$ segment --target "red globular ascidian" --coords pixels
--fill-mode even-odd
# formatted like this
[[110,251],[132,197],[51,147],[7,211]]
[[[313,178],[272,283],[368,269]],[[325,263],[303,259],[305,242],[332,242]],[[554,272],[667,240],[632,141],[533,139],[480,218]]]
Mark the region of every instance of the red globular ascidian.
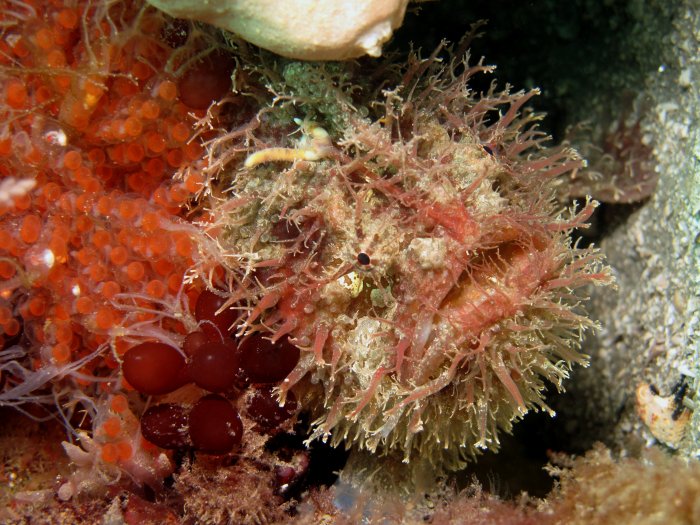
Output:
[[199,450],[213,454],[220,454],[227,453],[240,444],[242,437],[243,427],[238,413],[228,400],[215,394],[211,394],[204,397],[197,402],[192,409],[189,416],[189,427],[190,437],[194,446]]
[[188,429],[188,415],[184,407],[176,404],[164,403],[151,407],[145,411],[141,418],[141,430],[143,437],[153,444],[165,449],[173,449],[186,448],[190,443]]
[[239,368],[236,344],[230,339],[226,344],[214,341],[208,341],[198,347],[192,356],[189,366],[189,374],[193,382],[202,389],[212,392],[224,392],[232,387],[239,376]]
[[[164,449],[192,449],[208,454],[219,455],[231,453],[241,443],[243,430],[239,415],[239,404],[262,433],[270,432],[292,418],[298,409],[294,393],[288,393],[285,404],[280,405],[273,385],[283,380],[299,361],[299,350],[285,339],[275,343],[256,333],[241,339],[234,335],[236,310],[225,306],[224,299],[212,291],[203,291],[197,299],[194,310],[199,327],[183,339],[183,350],[157,342],[146,342],[131,348],[123,355],[122,370],[124,379],[141,394],[162,396],[173,392],[192,382],[198,389],[188,394],[186,403],[161,403],[147,409],[141,419],[141,433],[146,440]],[[248,389],[251,383],[261,387]],[[205,332],[207,326],[214,328]]]
[[292,391],[288,393],[284,404],[280,405],[276,394],[270,386],[263,386],[252,391],[246,406],[246,411],[249,417],[255,421],[263,429],[273,429],[293,416],[297,409],[297,404],[296,397]]
[[184,356],[176,349],[163,343],[153,342],[146,342],[131,348],[124,354],[121,366],[124,379],[136,390],[147,395],[163,395],[174,391],[186,382],[186,364]]

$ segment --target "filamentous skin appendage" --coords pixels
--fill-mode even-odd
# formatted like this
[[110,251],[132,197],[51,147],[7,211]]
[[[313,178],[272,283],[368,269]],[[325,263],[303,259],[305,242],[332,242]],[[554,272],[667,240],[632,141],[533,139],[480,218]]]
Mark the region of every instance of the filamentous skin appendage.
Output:
[[412,57],[403,73],[400,86],[385,93],[381,112],[373,118],[337,101],[347,114],[329,121],[348,123],[342,128],[323,130],[323,115],[314,129],[326,140],[323,155],[306,155],[309,136],[294,155],[289,139],[277,149],[252,152],[245,164],[232,175],[231,199],[212,209],[215,220],[211,228],[236,279],[234,294],[247,311],[242,331],[269,331],[274,341],[286,336],[302,350],[299,362],[280,387],[282,399],[290,389],[313,416],[312,437],[383,453],[398,453],[407,462],[418,453],[440,467],[457,468],[480,449],[498,449],[498,430],[510,431],[513,421],[532,409],[549,410],[542,398],[548,383],[560,390],[572,364],[587,362],[579,350],[582,333],[594,325],[584,314],[576,290],[587,284],[608,284],[611,279],[596,250],[576,248],[569,235],[572,229],[584,226],[597,204],[588,200],[578,212],[560,209],[553,196],[560,177],[581,167],[583,162],[572,149],[544,147],[547,138],[535,125],[539,117],[522,107],[537,91],[511,93],[493,88],[481,96],[468,87],[470,77],[491,68],[453,63],[446,68],[433,58],[425,61]]

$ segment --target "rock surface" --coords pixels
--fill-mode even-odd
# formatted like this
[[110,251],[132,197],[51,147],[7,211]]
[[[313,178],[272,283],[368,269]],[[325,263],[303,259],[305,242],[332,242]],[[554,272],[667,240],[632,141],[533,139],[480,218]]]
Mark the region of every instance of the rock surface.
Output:
[[[631,452],[657,440],[643,424],[635,406],[635,389],[643,382],[655,385],[661,396],[670,396],[685,382],[688,386],[685,404],[691,405],[687,398],[697,397],[698,379],[698,301],[700,289],[698,241],[700,229],[700,132],[695,125],[700,117],[699,59],[700,12],[687,1],[687,8],[679,10],[671,34],[658,36],[658,50],[671,51],[659,63],[658,71],[644,82],[643,94],[649,101],[649,109],[642,122],[646,137],[653,146],[659,180],[656,192],[645,204],[635,211],[603,241],[602,248],[614,271],[619,287],[619,293],[594,294],[594,315],[602,322],[603,330],[589,347],[592,356],[590,368],[580,372],[574,382],[572,397],[579,412],[574,433],[581,437],[579,445],[585,448],[598,438]],[[694,414],[683,439],[677,446],[685,455],[696,456],[700,453],[700,418]]]

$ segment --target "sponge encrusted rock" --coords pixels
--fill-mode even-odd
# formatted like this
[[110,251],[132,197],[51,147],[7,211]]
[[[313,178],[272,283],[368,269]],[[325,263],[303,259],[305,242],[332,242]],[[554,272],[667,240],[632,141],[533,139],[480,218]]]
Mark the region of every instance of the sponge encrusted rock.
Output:
[[391,37],[393,30],[401,25],[408,0],[203,0],[147,0],[154,6],[176,17],[199,20],[235,33],[251,43],[286,57],[309,60],[339,60],[357,57],[364,55],[377,56],[381,55],[381,46]]

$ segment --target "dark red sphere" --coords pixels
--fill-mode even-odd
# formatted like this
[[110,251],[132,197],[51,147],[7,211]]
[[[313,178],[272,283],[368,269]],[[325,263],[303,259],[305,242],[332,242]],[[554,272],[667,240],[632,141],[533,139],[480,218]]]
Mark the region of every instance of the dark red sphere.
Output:
[[266,386],[255,390],[250,396],[247,401],[246,411],[249,417],[266,430],[272,429],[293,416],[297,409],[297,404],[295,395],[291,392],[287,392],[285,403],[283,406],[279,406],[278,397],[271,386]]
[[179,351],[168,345],[156,342],[146,342],[131,348],[125,353],[122,364],[122,373],[127,382],[141,393],[149,395],[163,395],[175,390],[187,382],[184,375],[185,359]]
[[214,394],[210,394],[200,399],[191,410],[189,417],[189,431],[192,444],[197,450],[211,454],[226,454],[239,445],[242,439],[243,427],[237,411],[227,399]]
[[190,332],[185,338],[183,342],[182,349],[188,356],[192,356],[200,346],[211,340],[204,332],[197,330],[199,331]]
[[298,475],[295,469],[289,466],[276,466],[274,470],[275,478],[276,491],[281,494],[283,494],[289,490],[289,486],[298,476]]
[[203,110],[208,108],[212,103],[218,101],[231,91],[232,86],[231,75],[236,63],[230,55],[219,52],[210,55],[188,69],[178,82],[178,89],[181,101],[190,108]]
[[188,420],[188,415],[185,409],[179,405],[168,403],[151,406],[141,417],[141,432],[144,438],[150,442],[162,448],[169,449],[174,449],[183,448],[189,445]]
[[275,383],[283,380],[294,368],[299,361],[300,350],[289,342],[286,336],[274,343],[257,333],[246,337],[239,346],[240,366],[252,383]]
[[207,342],[197,348],[188,366],[191,379],[200,387],[211,392],[225,392],[233,386],[239,374],[239,369],[236,343],[229,339],[226,343],[212,342]]
[[221,341],[234,329],[234,325],[240,313],[234,309],[228,308],[217,315],[217,311],[223,306],[227,299],[207,290],[202,291],[197,300],[194,313],[196,320],[200,322],[200,330],[208,337],[212,340]]

